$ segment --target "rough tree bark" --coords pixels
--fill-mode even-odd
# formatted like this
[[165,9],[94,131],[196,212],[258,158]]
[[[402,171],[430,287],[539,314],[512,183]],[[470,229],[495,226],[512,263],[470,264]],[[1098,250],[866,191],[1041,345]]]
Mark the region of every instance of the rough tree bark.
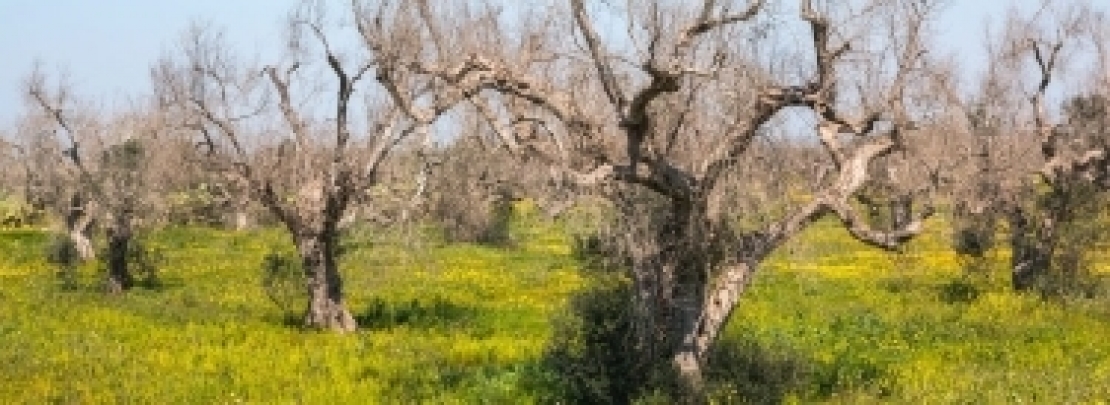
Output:
[[95,251],[92,244],[91,237],[91,227],[93,219],[87,205],[79,195],[74,195],[71,199],[70,207],[65,219],[66,230],[66,234],[75,248],[79,256],[82,261],[95,259]]
[[[842,78],[836,72],[850,47],[848,39],[836,44],[828,19],[814,10],[810,1],[802,0],[802,17],[812,29],[816,64],[813,78],[803,85],[777,84],[753,71],[750,76],[765,79],[736,90],[749,98],[748,110],[736,114],[734,121],[716,128],[699,128],[694,120],[705,119],[706,112],[694,109],[701,83],[713,83],[728,57],[720,56],[702,68],[709,58],[696,58],[698,52],[726,54],[725,42],[708,42],[706,33],[724,31],[726,26],[751,20],[761,11],[763,1],[754,1],[745,9],[731,13],[711,0],[702,3],[691,22],[672,33],[658,19],[667,12],[658,5],[647,5],[648,23],[629,22],[629,38],[642,38],[636,29],[648,31],[644,44],[629,55],[614,55],[596,29],[584,0],[570,0],[570,21],[577,31],[580,46],[569,51],[544,48],[543,32],[533,35],[511,63],[503,54],[474,47],[458,68],[418,60],[404,67],[416,74],[432,76],[447,86],[446,94],[472,94],[473,109],[483,116],[509,153],[533,156],[551,164],[562,178],[585,186],[602,184],[646,190],[665,201],[659,221],[644,232],[628,232],[635,295],[633,304],[638,344],[642,356],[665,358],[679,372],[685,385],[695,392],[701,391],[703,370],[709,354],[759,264],[775,249],[819,218],[830,214],[838,217],[853,237],[883,249],[895,249],[921,230],[921,221],[933,212],[928,208],[899,223],[904,226],[887,232],[874,231],[856,212],[852,201],[867,179],[870,162],[901,147],[901,133],[911,127],[905,103],[909,80],[920,79],[923,27],[936,6],[931,3],[905,4],[905,24],[891,24],[900,44],[894,56],[898,70],[884,90],[861,96],[875,98],[862,113],[850,116],[839,110],[836,92]],[[720,183],[770,120],[781,110],[791,107],[807,108],[817,114],[820,139],[833,164],[833,178],[814,191],[814,201],[759,230],[737,235],[708,204]],[[572,60],[584,69],[570,76],[589,82],[567,84],[532,75],[524,66],[543,65],[564,52],[583,52]],[[437,40],[437,49],[465,47],[438,44],[452,40],[436,33],[440,29],[429,20],[427,28]],[[618,142],[607,142],[606,135],[614,135]]]
[[349,194],[339,195],[326,195],[321,181],[309,181],[304,184],[298,198],[299,215],[285,216],[284,221],[293,238],[294,243],[301,258],[309,299],[305,316],[305,324],[311,327],[349,333],[357,329],[357,323],[345,304],[342,279],[338,267],[339,221],[346,207]]
[[[219,42],[220,35],[203,26],[192,26],[185,41],[185,61],[164,60],[153,69],[160,96],[167,104],[181,109],[186,122],[180,125],[198,132],[215,162],[248,185],[251,196],[283,223],[290,234],[302,262],[308,296],[305,318],[305,327],[345,332],[356,330],[357,324],[346,305],[338,262],[339,224],[355,196],[375,185],[381,166],[403,139],[423,133],[449,108],[467,96],[438,97],[431,109],[421,108],[428,84],[409,82],[394,69],[404,63],[405,54],[388,51],[386,44],[419,40],[410,30],[390,26],[393,19],[403,19],[407,12],[416,13],[410,3],[392,9],[389,4],[367,7],[354,0],[350,8],[368,52],[344,54],[331,46],[320,3],[307,1],[291,15],[288,29],[298,39],[289,43],[292,59],[282,66],[270,65],[258,70],[233,65],[225,45]],[[270,150],[251,150],[244,145],[253,133],[246,121],[268,114],[277,115],[289,134],[275,141]],[[313,120],[320,113],[299,99],[298,89],[314,95],[326,86],[308,81],[312,76],[304,71],[315,66],[323,70],[331,83],[333,109],[327,115],[327,119]],[[384,90],[386,100],[366,99],[365,133],[354,133],[349,119],[352,95],[369,91],[361,81],[369,73]],[[382,17],[395,11],[398,16]]]
[[[1038,139],[1040,153],[1045,162],[1037,173],[1048,191],[1042,195],[1035,191],[1026,192],[1034,199],[1024,207],[1019,199],[1002,197],[994,210],[1005,212],[1010,229],[1012,286],[1015,290],[1026,291],[1036,288],[1044,278],[1054,271],[1071,272],[1079,265],[1073,258],[1064,257],[1071,247],[1061,245],[1064,234],[1074,227],[1075,216],[1090,214],[1079,212],[1090,195],[1080,196],[1081,190],[1107,191],[1108,187],[1102,182],[1110,173],[1110,152],[1103,141],[1085,142],[1092,134],[1067,133],[1066,126],[1052,121],[1047,110],[1046,101],[1048,89],[1061,73],[1065,50],[1079,47],[1102,16],[1085,4],[1076,2],[1076,8],[1068,9],[1066,3],[1058,9],[1051,8],[1027,20],[1015,16],[1008,23],[1003,54],[996,56],[994,63],[1015,67],[1031,58],[1038,80],[1029,101],[1033,109],[1033,127]],[[1054,17],[1052,27],[1042,27],[1037,19]],[[1025,185],[1030,190],[1035,190],[1037,185]]]
[[[74,183],[70,185],[72,195],[66,214],[66,232],[82,260],[89,260],[95,257],[90,229],[96,218],[108,216],[105,230],[108,241],[106,289],[110,293],[120,293],[129,289],[134,285],[134,279],[127,265],[127,250],[133,236],[133,224],[137,183],[112,177],[117,175],[134,177],[139,169],[137,160],[119,161],[112,148],[123,147],[126,142],[111,146],[101,151],[86,151],[87,143],[93,143],[99,132],[90,118],[81,119],[73,117],[69,88],[64,84],[59,84],[56,89],[47,89],[44,76],[37,66],[26,81],[27,94],[58,128],[58,130],[68,142],[68,148],[63,152],[66,167],[72,174]],[[102,153],[96,164],[90,165],[85,154]],[[129,125],[125,120],[113,125]],[[132,155],[132,159],[141,159],[141,155]]]
[[296,246],[301,257],[309,293],[309,303],[306,312],[305,324],[325,329],[347,332],[357,330],[357,324],[343,300],[343,287],[334,252],[338,241],[337,232],[325,232],[313,233],[300,233],[294,236]]
[[107,288],[110,293],[120,293],[129,289],[134,286],[134,278],[128,267],[128,256],[129,248],[133,235],[131,215],[125,212],[115,216],[106,230],[108,246],[107,256],[107,269],[108,275]]

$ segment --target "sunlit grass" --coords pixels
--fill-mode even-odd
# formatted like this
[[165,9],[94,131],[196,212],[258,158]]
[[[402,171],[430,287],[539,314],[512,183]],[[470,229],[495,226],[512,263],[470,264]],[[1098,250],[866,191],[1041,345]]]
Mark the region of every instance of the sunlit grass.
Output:
[[[239,233],[197,228],[166,229],[153,234],[149,242],[167,255],[160,289],[137,289],[123,296],[102,295],[95,266],[83,268],[78,289],[67,291],[41,256],[48,237],[39,231],[1,231],[0,237],[0,401],[6,403],[229,403],[325,403],[410,402],[439,403],[529,403],[539,396],[528,380],[548,340],[551,316],[564,307],[567,296],[585,285],[561,227],[525,213],[514,222],[515,245],[500,248],[443,242],[426,231],[358,231],[346,239],[352,247],[342,258],[349,304],[364,328],[347,336],[302,331],[269,301],[261,287],[261,258],[272,249],[290,249],[288,238],[278,229]],[[1110,398],[1110,310],[1107,301],[1052,303],[1008,292],[1003,273],[992,279],[964,278],[959,259],[949,251],[943,222],[937,222],[902,255],[883,253],[849,240],[835,224],[823,223],[779,252],[764,266],[732,319],[723,344],[759,359],[748,373],[766,396],[792,401],[931,403],[1094,402]],[[752,391],[733,387],[733,398],[722,388],[720,399],[736,400]]]
[[260,285],[262,256],[272,248],[288,249],[288,239],[277,229],[239,233],[192,228],[156,232],[150,242],[168,256],[160,289],[137,289],[124,296],[105,296],[100,292],[95,268],[84,268],[79,290],[65,291],[50,268],[40,262],[47,237],[36,232],[5,231],[0,237],[0,247],[11,253],[0,260],[0,303],[4,312],[0,328],[0,397],[5,403],[78,402],[194,403],[247,401],[254,402],[362,403],[388,399],[434,402],[470,402],[482,397],[512,402],[530,397],[519,380],[540,355],[549,330],[546,320],[582,282],[564,241],[557,250],[547,245],[562,238],[552,229],[535,231],[552,235],[509,249],[439,243],[388,236],[374,237],[373,246],[346,254],[343,263],[349,305],[365,326],[355,337],[305,332],[289,324],[281,311],[267,299]]
[[[1014,294],[1008,290],[1007,274],[999,273],[989,277],[964,277],[958,258],[947,248],[944,230],[937,225],[902,254],[877,253],[839,235],[842,231],[825,224],[795,241],[767,264],[729,326],[729,339],[782,348],[807,367],[804,384],[786,395],[798,399],[840,402],[881,401],[939,403],[1089,402],[1110,399],[1110,344],[1104,339],[1110,332],[1110,317],[1096,307],[1107,307],[1110,301],[1100,300],[1067,304],[1046,302],[1037,297]],[[995,258],[1008,259],[1003,252]]]

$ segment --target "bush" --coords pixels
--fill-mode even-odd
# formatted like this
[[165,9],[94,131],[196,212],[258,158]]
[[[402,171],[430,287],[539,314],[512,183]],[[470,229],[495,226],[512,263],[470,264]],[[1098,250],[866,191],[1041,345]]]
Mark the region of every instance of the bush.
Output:
[[566,310],[553,319],[553,333],[540,364],[546,373],[545,390],[551,395],[550,402],[616,404],[636,402],[670,403],[680,392],[669,358],[642,353],[637,347],[633,321],[633,291],[631,282],[625,275],[628,267],[619,248],[605,232],[574,236],[572,249],[583,269],[591,279],[590,287],[573,295]]
[[272,250],[263,257],[262,267],[262,286],[268,298],[282,310],[287,321],[295,320],[301,313],[297,307],[307,301],[307,292],[305,288],[305,278],[301,263],[294,255],[276,250]]
[[[472,189],[466,196],[439,194],[433,200],[430,216],[442,227],[446,240],[453,242],[471,242],[494,246],[505,246],[513,244],[510,229],[513,214],[512,199],[507,193],[499,193],[495,195],[483,195],[480,190]],[[475,187],[462,185],[463,190]]]
[[42,225],[45,218],[45,211],[31,206],[23,202],[18,201],[9,196],[5,196],[0,190],[0,228],[6,228],[15,229]]
[[[138,277],[140,284],[148,288],[156,288],[161,286],[161,280],[159,276],[159,271],[166,261],[162,250],[147,243],[145,239],[141,238],[134,238],[128,243],[127,260],[129,268],[133,275]],[[107,257],[107,255],[103,255],[100,257]]]
[[983,213],[958,217],[953,234],[951,244],[954,252],[958,254],[965,272],[969,274],[988,274],[991,270],[992,259],[987,255],[996,247],[996,234],[997,230],[995,212]]
[[972,281],[965,277],[963,278],[955,279],[943,284],[939,288],[939,297],[941,301],[949,304],[958,303],[970,303],[978,299],[981,293],[980,288]]
[[437,153],[435,167],[428,181],[427,210],[428,219],[441,226],[448,241],[478,243],[493,246],[506,246],[514,243],[509,226],[514,216],[513,203],[525,195],[534,197],[546,193],[538,190],[549,179],[536,173],[544,173],[539,167],[530,167],[524,162],[498,154],[494,154],[475,137],[466,137],[446,146]]
[[976,257],[982,257],[993,247],[995,230],[991,227],[974,226],[974,225],[956,231],[953,240],[953,248],[958,254]]
[[711,361],[706,371],[708,397],[715,403],[781,403],[789,393],[803,390],[818,377],[819,368],[789,347],[772,347],[753,339],[722,339],[710,354]]
[[[647,403],[676,403],[688,398],[674,372],[669,358],[649,356],[636,351],[631,319],[631,285],[627,280],[611,277],[595,282],[593,287],[579,293],[572,298],[568,310],[553,321],[554,332],[541,361],[542,390],[546,392],[548,402],[606,404]],[[877,371],[856,365],[837,364],[823,369],[794,349],[784,346],[768,346],[755,340],[727,338],[721,340],[712,351],[705,373],[705,400],[717,403],[779,403],[790,394],[805,390],[809,385],[821,381],[829,392],[838,388],[839,381],[848,378],[840,374],[856,371],[863,373]]]
[[598,233],[592,233],[583,235],[574,235],[571,240],[571,248],[576,258],[586,270],[596,274],[619,274],[627,268],[628,263],[619,253],[619,247],[609,241],[608,237]]
[[[165,264],[166,260],[162,249],[148,244],[144,237],[136,236],[128,240],[125,256],[128,271],[137,281],[137,285],[147,288],[156,289],[163,286],[159,271]],[[109,264],[108,260],[109,256],[106,245],[97,251],[97,260],[96,264],[101,272],[107,273]]]
[[57,267],[57,274],[62,283],[64,288],[69,289],[77,288],[77,266],[81,263],[81,258],[75,243],[67,236],[63,234],[53,234],[44,252],[46,260],[48,263]]
[[1100,293],[1094,269],[1094,253],[1099,251],[1110,238],[1110,233],[1107,229],[1108,220],[1105,215],[1108,208],[1105,192],[1094,185],[1075,179],[1065,178],[1066,182],[1040,196],[1032,206],[1022,211],[1024,227],[1012,227],[1012,232],[1025,231],[1013,238],[1018,242],[1011,247],[1015,255],[1028,258],[1020,282],[1015,278],[1015,287],[1039,293],[1042,297],[1055,299],[1092,298]]
[[644,358],[636,351],[631,319],[630,286],[627,281],[612,279],[573,296],[568,311],[554,320],[554,333],[541,362],[542,368],[550,374],[545,384],[554,401],[569,403],[629,403],[647,393],[645,388],[652,387],[659,362]]

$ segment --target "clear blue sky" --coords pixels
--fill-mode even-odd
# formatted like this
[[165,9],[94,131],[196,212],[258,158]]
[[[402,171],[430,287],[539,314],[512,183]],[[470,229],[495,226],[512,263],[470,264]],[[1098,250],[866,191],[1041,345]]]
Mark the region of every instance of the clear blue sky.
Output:
[[187,25],[195,19],[210,20],[225,28],[230,42],[244,51],[256,50],[272,52],[280,40],[281,22],[297,0],[0,0],[0,128],[9,127],[22,107],[21,82],[36,59],[41,60],[47,73],[52,74],[64,69],[68,73],[77,93],[94,98],[118,99],[137,94],[148,87],[148,67],[176,40]]
[[[138,93],[147,87],[147,68],[193,19],[206,19],[226,28],[230,42],[242,51],[272,53],[280,40],[280,22],[297,0],[0,0],[0,128],[8,128],[21,109],[20,82],[36,59],[41,60],[49,73],[61,68],[68,72],[77,92],[90,97],[118,100]],[[999,21],[1010,4],[1032,5],[1036,0],[953,0],[941,24],[941,43],[959,53],[967,68],[980,70],[983,27],[989,15]],[[1110,0],[1089,0],[1108,3]]]

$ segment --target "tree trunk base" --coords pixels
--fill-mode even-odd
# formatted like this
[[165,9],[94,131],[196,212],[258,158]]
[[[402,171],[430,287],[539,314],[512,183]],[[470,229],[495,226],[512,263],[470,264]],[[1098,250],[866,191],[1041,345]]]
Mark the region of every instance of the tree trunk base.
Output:
[[69,231],[69,237],[73,244],[81,260],[86,261],[95,259],[95,251],[91,241],[86,235],[78,231]]
[[315,303],[306,316],[305,323],[306,327],[314,329],[329,330],[342,333],[357,331],[357,322],[343,303],[328,300],[327,302],[319,303]]
[[701,397],[704,392],[704,382],[701,364],[692,351],[682,351],[675,356],[673,360],[673,364],[678,374],[679,381],[683,390],[690,399],[696,399]]
[[106,284],[105,288],[105,292],[110,295],[115,295],[122,294],[125,290],[122,284],[113,280],[109,279]]

